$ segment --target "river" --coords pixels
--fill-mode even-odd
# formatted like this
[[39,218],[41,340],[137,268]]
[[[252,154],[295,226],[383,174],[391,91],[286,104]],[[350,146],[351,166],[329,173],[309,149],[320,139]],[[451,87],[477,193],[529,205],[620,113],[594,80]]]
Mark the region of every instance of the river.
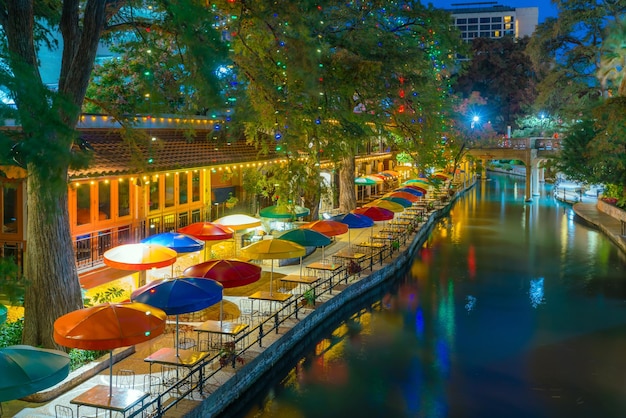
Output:
[[570,206],[554,200],[548,184],[532,203],[524,202],[524,180],[518,177],[492,174],[457,200],[448,217],[436,224],[427,242],[415,256],[405,275],[396,279],[391,290],[327,333],[275,382],[267,382],[267,391],[246,406],[242,417],[400,417],[527,418],[532,417],[605,418],[626,416],[626,257],[600,233],[578,222]]

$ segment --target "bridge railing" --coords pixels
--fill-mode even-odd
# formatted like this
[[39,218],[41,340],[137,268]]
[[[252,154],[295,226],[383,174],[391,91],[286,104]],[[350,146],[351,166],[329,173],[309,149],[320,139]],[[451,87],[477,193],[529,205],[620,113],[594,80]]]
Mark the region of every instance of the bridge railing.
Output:
[[526,149],[549,150],[559,150],[561,145],[561,138],[545,137],[530,137],[528,138],[491,138],[471,140],[469,144],[471,149],[492,149],[496,148],[511,149]]

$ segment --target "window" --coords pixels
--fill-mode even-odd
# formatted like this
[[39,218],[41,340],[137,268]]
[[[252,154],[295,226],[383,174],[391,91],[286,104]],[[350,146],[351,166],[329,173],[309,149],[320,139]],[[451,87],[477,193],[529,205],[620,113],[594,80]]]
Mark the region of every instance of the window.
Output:
[[76,207],[77,225],[82,225],[86,224],[91,223],[91,188],[89,184],[79,184],[76,188]]
[[130,182],[126,179],[120,179],[118,182],[118,216],[121,217],[130,215]]
[[504,16],[504,21],[505,23],[509,23],[513,21],[513,17],[511,16]]
[[17,184],[4,183],[2,190],[2,205],[3,227],[2,232],[11,234],[18,232],[18,195]]
[[457,24],[465,24],[467,23],[467,19],[465,18],[458,18],[456,21]]
[[179,204],[188,204],[188,172],[183,172],[178,175],[178,194],[179,192],[178,198]]
[[512,28],[512,24],[510,23],[508,23],[504,25],[504,29],[507,30],[511,30]]
[[492,30],[500,30],[502,29],[502,25],[500,24],[492,24],[491,27]]
[[500,31],[494,31],[494,37],[500,37],[502,36]]
[[159,197],[160,199],[159,181],[159,177],[154,175],[149,184],[149,210],[154,211],[152,210],[157,210],[160,208],[160,204]]
[[167,173],[165,177],[165,208],[173,207],[175,204],[175,189],[174,191],[175,183],[175,179],[173,174]]
[[200,174],[198,170],[194,170],[192,174],[192,202],[199,202],[200,200]]
[[488,17],[481,17],[480,19],[480,23],[490,23],[491,19]]
[[98,220],[105,220],[111,218],[111,188],[108,180],[98,182],[98,205],[99,211],[98,216]]
[[478,29],[478,25],[470,25],[469,27],[468,25],[468,30],[471,31],[477,31]]
[[492,17],[492,22],[495,23],[502,22],[502,17],[500,16],[496,17]]
[[484,25],[480,25],[480,30],[482,31],[486,31],[490,30],[490,25],[486,25],[482,24]]
[[478,18],[469,18],[468,20],[468,24],[477,24],[478,22]]

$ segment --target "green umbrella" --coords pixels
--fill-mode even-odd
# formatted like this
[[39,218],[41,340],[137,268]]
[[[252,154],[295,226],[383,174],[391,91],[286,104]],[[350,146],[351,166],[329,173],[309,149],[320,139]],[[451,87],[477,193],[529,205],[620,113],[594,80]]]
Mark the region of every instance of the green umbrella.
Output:
[[1,304],[0,305],[0,324],[4,323],[7,319],[7,315],[8,309],[7,307]]
[[366,177],[357,177],[354,182],[355,182],[356,185],[365,186],[373,186],[377,185],[377,182],[370,178]]
[[[312,229],[298,228],[289,231],[281,235],[279,239],[290,241],[305,247],[307,246],[316,247],[325,247],[331,243],[331,239],[325,235]],[[302,256],[300,256],[300,275],[302,278]]]
[[15,345],[0,349],[0,369],[1,373],[0,386],[0,402],[18,399],[48,388],[62,381],[68,376],[70,369],[70,360],[68,355],[61,351],[38,348],[26,345]]
[[276,205],[272,206],[266,207],[260,210],[259,215],[264,218],[281,219],[293,219],[302,217],[306,216],[310,214],[310,210],[306,208],[299,206]]

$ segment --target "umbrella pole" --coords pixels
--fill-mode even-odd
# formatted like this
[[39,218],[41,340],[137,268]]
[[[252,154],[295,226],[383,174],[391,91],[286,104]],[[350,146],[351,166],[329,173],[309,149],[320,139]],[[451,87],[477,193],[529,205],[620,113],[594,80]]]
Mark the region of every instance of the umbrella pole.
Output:
[[176,314],[176,324],[175,337],[176,355],[177,359],[179,356],[179,345],[178,336],[179,320],[179,316],[180,315]]
[[113,397],[112,396],[113,376],[113,359],[112,350],[109,350],[109,382],[110,380],[109,389],[109,398]]
[[302,258],[304,257],[300,256],[300,278],[302,278]]
[[222,325],[223,315],[223,289],[222,291],[222,297],[220,301],[220,329]]
[[274,294],[273,293],[272,287],[273,277],[273,259],[271,259],[271,268],[270,285],[270,295]]

